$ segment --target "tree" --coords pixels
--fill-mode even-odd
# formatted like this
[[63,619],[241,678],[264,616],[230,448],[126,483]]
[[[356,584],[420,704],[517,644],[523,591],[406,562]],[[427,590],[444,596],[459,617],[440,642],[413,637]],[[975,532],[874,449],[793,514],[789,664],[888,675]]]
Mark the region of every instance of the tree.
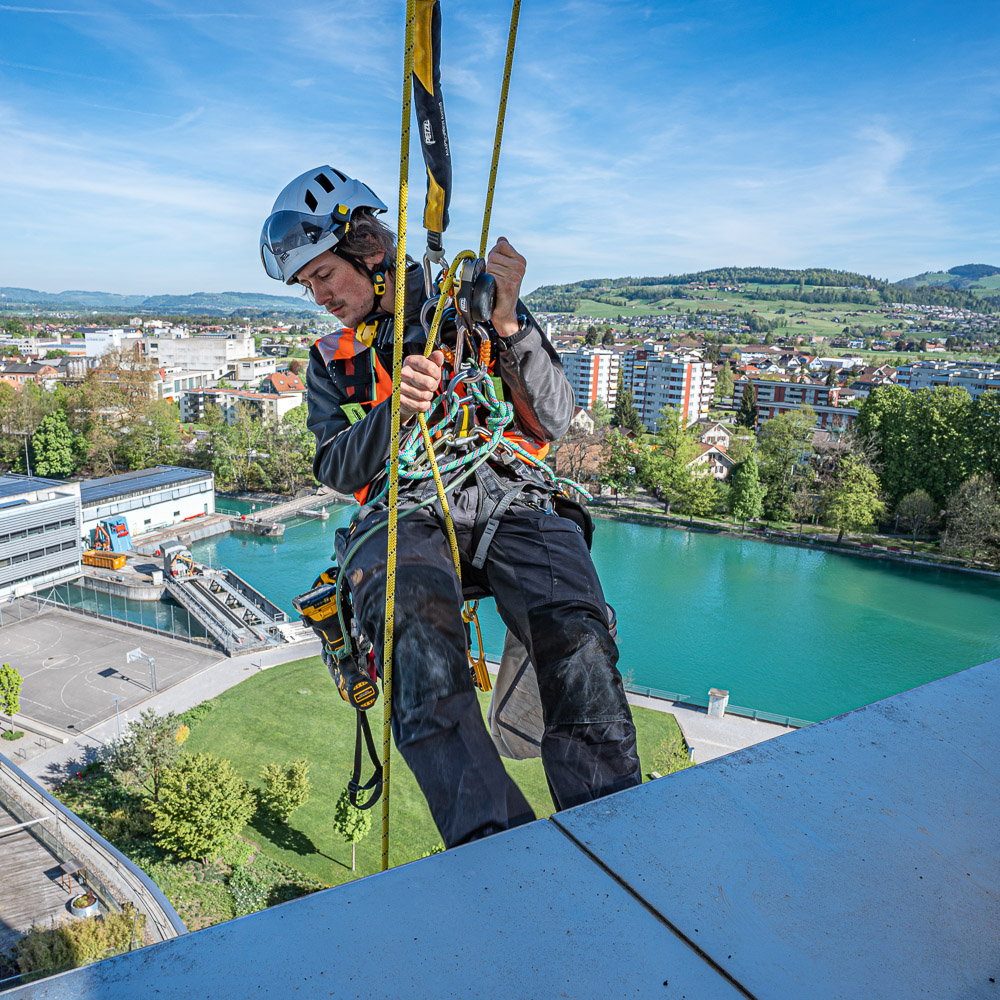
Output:
[[11,717],[20,711],[19,693],[23,683],[23,679],[18,670],[5,663],[0,668],[0,712],[7,715],[13,731],[13,721]]
[[714,392],[714,399],[718,402],[724,402],[731,399],[734,389],[734,382],[731,369],[728,360],[722,366],[717,377]]
[[157,844],[183,858],[207,860],[233,842],[255,812],[255,798],[248,784],[236,774],[229,761],[203,751],[196,754],[184,756],[163,778],[160,799],[151,806],[154,817],[154,838]]
[[756,453],[756,436],[752,431],[741,435],[732,434],[725,451],[736,466],[751,455]]
[[619,491],[629,494],[634,491],[637,458],[631,441],[620,430],[612,430],[606,437],[602,446],[598,479],[600,483],[611,487],[615,491],[616,507]]
[[70,476],[77,466],[73,448],[73,436],[68,425],[65,412],[59,408],[43,417],[31,439],[32,467],[35,474],[42,476]]
[[827,372],[825,383],[827,387],[834,387],[838,385],[835,369],[832,363]]
[[308,411],[306,404],[301,404],[285,414],[278,424],[272,425],[267,454],[261,464],[273,488],[292,494],[299,484],[314,483],[312,472],[312,463],[315,450],[315,438],[307,426]]
[[599,431],[611,423],[613,416],[611,411],[603,399],[597,398],[594,402],[590,412],[595,424],[595,431]]
[[1000,390],[988,390],[973,401],[968,422],[968,434],[971,451],[970,466],[974,472],[990,474],[995,481],[1000,481]]
[[616,342],[615,336],[613,330],[605,330],[601,338],[601,345],[607,348],[614,347]]
[[151,796],[154,803],[158,801],[164,779],[181,755],[180,725],[176,713],[170,712],[162,716],[151,708],[141,713],[140,718],[131,722],[120,739],[105,744],[101,752],[101,758],[106,768],[122,786],[138,788]]
[[585,335],[584,341],[586,346],[595,347],[598,343],[598,336],[595,329],[593,333],[588,331]]
[[694,516],[705,517],[712,515],[715,511],[717,499],[716,481],[713,475],[707,471],[692,470],[686,488],[680,499],[681,510],[689,516],[689,523],[693,523]]
[[825,499],[825,519],[831,526],[839,528],[837,543],[841,542],[845,531],[863,531],[871,528],[886,509],[880,497],[880,485],[877,475],[861,455],[848,454],[839,462],[835,480],[827,492]]
[[372,825],[371,810],[360,809],[351,804],[349,793],[346,788],[336,803],[334,817],[334,829],[345,841],[351,844],[352,852],[352,861],[351,870],[356,871],[356,844],[368,834]]
[[733,470],[729,498],[730,510],[734,517],[741,521],[744,532],[746,522],[760,517],[763,510],[763,499],[766,493],[766,488],[760,484],[758,467],[755,459],[751,454]]
[[284,766],[272,762],[266,763],[259,774],[264,785],[259,797],[263,808],[286,824],[293,811],[307,802],[310,796],[311,785],[308,775],[310,764],[306,758],[287,762]]
[[747,381],[745,387],[737,414],[736,421],[737,425],[752,431],[756,430],[758,419],[757,395],[755,386],[752,381]]
[[915,543],[917,535],[937,517],[938,508],[930,496],[923,490],[916,490],[905,496],[897,506],[897,514],[899,519],[911,535],[911,553],[915,553]]
[[785,519],[788,515],[788,497],[794,486],[794,481],[807,467],[812,448],[812,438],[815,426],[815,414],[811,407],[804,406],[800,409],[781,414],[763,424],[758,435],[758,448],[761,478],[768,490],[765,506],[766,515],[773,519]]
[[942,550],[949,554],[967,558],[973,561],[983,560],[998,563],[1000,555],[1000,499],[995,482],[990,474],[979,474],[971,477],[959,487],[949,499],[946,511],[946,528],[942,541]]
[[684,412],[680,407],[665,406],[660,411],[655,438],[655,450],[645,456],[640,469],[641,477],[645,486],[664,500],[666,513],[670,513],[671,504],[692,495],[692,480],[695,473],[689,466],[699,451],[696,435],[692,428],[688,428]]
[[27,336],[29,332],[25,324],[14,316],[5,320],[3,324],[3,332],[9,336],[16,337],[23,337]]
[[811,492],[807,483],[803,482],[788,496],[788,506],[791,517],[799,526],[799,532],[801,536],[803,523],[808,520],[813,519],[816,513],[817,506],[815,494]]
[[613,424],[618,427],[636,433],[642,433],[644,427],[634,404],[632,393],[624,387],[624,376],[620,370],[613,419]]

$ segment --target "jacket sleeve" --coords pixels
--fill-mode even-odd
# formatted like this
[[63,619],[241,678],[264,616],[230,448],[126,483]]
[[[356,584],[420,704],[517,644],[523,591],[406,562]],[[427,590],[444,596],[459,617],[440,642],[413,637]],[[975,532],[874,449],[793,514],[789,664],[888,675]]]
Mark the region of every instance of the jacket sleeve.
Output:
[[307,376],[308,427],[316,437],[316,450],[313,465],[315,479],[339,492],[349,494],[356,492],[377,478],[385,470],[391,433],[391,401],[387,400],[373,407],[363,419],[351,424],[340,406],[346,400],[331,378],[315,347],[311,350]]
[[498,338],[500,346],[498,365],[502,380],[510,391],[518,425],[532,437],[542,442],[554,440],[566,433],[572,420],[575,404],[573,393],[557,354],[542,332],[537,322],[519,301],[518,309],[529,317],[526,329],[508,338]]

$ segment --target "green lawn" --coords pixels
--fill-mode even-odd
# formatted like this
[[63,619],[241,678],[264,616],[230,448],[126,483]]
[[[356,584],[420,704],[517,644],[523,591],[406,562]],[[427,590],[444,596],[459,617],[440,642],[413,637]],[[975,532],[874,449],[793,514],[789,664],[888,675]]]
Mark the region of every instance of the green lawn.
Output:
[[[357,847],[357,876],[350,871],[350,848],[333,831],[333,809],[352,772],[356,713],[341,700],[319,657],[313,657],[274,667],[253,676],[215,699],[216,708],[193,727],[185,748],[191,752],[207,750],[231,760],[238,773],[256,786],[261,766],[268,761],[282,762],[305,756],[311,761],[312,798],[294,813],[287,827],[254,820],[244,835],[260,844],[267,855],[331,886],[380,870],[380,805],[376,806],[372,831]],[[393,866],[417,859],[441,842],[413,775],[393,749],[389,855]],[[673,715],[646,709],[634,709],[640,757],[647,773],[654,753],[661,742],[678,738],[679,730]],[[553,812],[540,760],[504,762],[539,817]],[[377,744],[381,747],[382,704],[369,711]],[[485,714],[489,695],[480,695]]]

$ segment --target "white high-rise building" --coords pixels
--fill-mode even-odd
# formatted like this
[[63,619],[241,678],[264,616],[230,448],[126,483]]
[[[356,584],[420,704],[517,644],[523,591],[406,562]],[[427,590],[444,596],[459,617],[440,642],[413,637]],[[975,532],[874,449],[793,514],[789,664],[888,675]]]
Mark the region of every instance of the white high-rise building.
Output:
[[654,430],[662,408],[668,406],[681,408],[689,424],[708,415],[714,394],[715,378],[712,364],[695,353],[683,351],[657,353],[643,352],[645,357],[632,359],[630,386],[640,418],[648,430]]
[[559,352],[566,376],[572,387],[577,405],[589,410],[599,398],[610,408],[615,405],[619,366],[619,356],[613,351],[605,349],[583,347],[574,350]]

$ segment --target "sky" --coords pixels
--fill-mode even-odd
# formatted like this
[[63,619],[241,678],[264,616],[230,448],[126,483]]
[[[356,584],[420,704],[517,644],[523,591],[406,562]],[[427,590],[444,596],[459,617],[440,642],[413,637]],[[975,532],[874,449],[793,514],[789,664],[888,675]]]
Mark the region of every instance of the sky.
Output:
[[[1000,1],[980,0],[952,6],[913,0],[816,2],[523,0],[490,236],[505,235],[529,260],[524,288],[599,277],[675,274],[718,266],[835,267],[891,280],[966,263],[1000,263]],[[259,230],[282,186],[304,171],[324,163],[368,182],[397,216],[404,9],[403,0],[239,0],[21,0],[0,4],[0,284],[53,292],[70,289],[152,294],[209,291],[286,292],[263,273],[258,254]],[[507,2],[443,0],[443,83],[455,174],[448,253],[478,246],[510,13]],[[414,142],[410,170],[409,248],[422,253],[423,168]]]

